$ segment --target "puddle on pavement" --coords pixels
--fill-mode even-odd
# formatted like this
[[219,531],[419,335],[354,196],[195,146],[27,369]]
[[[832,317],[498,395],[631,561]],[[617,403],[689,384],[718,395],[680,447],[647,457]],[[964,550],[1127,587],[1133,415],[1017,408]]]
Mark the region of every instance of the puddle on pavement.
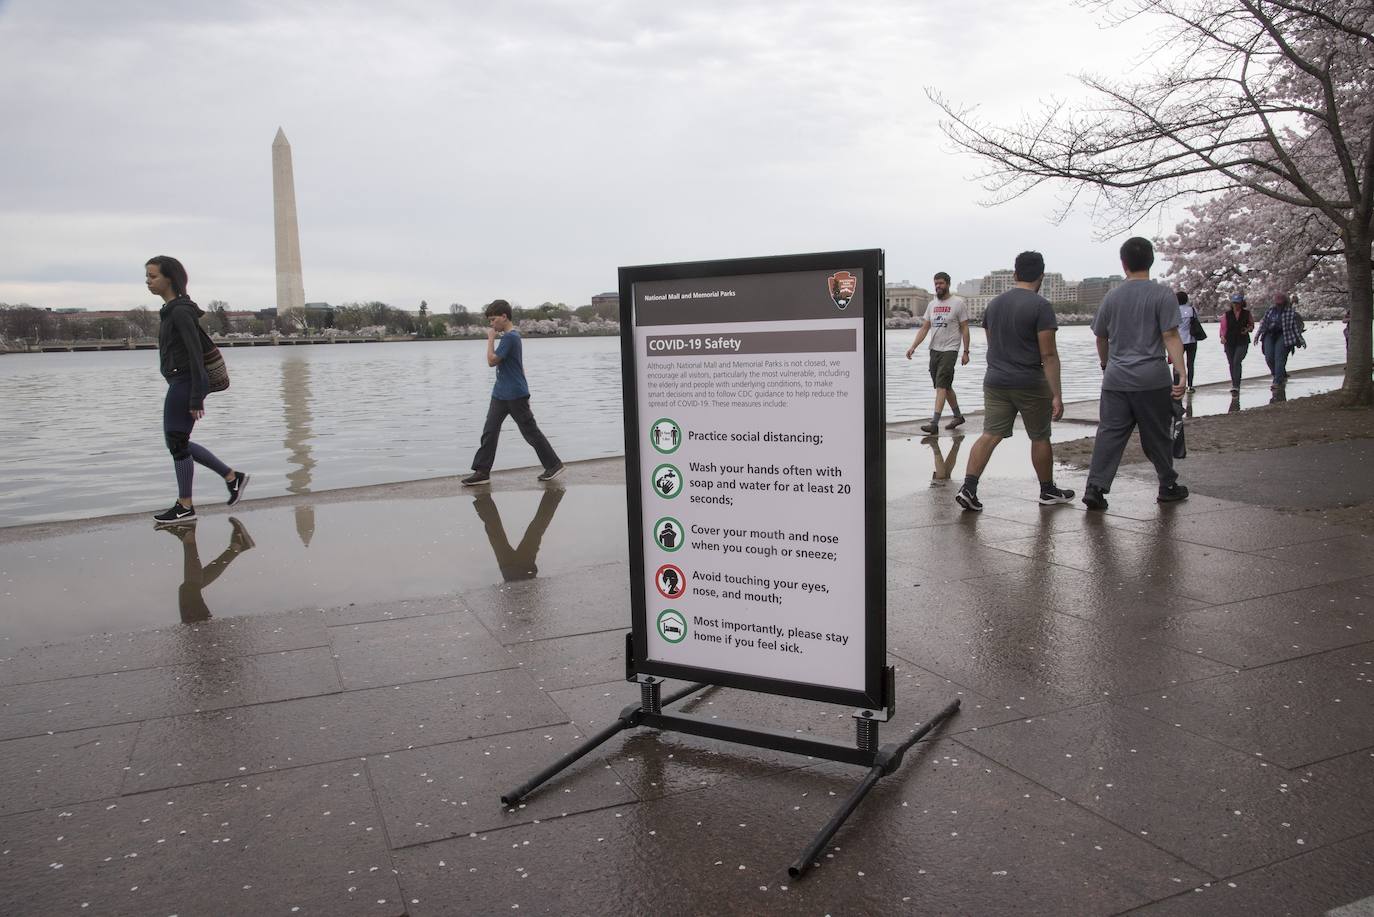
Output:
[[[964,479],[969,454],[978,437],[976,432],[961,436],[953,436],[943,430],[939,436],[917,436],[887,440],[887,499],[892,500],[931,490],[946,491],[951,501]],[[981,480],[1024,480],[1030,490],[1036,489],[1035,477],[1030,461],[1030,441],[1019,428],[1019,422],[1012,436],[1003,440],[994,451]],[[1070,431],[1085,431],[1061,436],[1056,429],[1055,440],[1091,435],[1094,428],[1078,424],[1070,425]]]
[[0,656],[24,646],[100,633],[115,633],[166,626],[175,622],[451,594],[504,581],[561,573],[626,559],[624,491],[621,487],[581,486],[571,489],[464,494],[438,499],[343,502],[256,510],[244,503],[231,516],[218,513],[202,516],[195,526],[161,529],[144,520],[94,527],[86,531],[0,545],[0,599],[7,611],[0,626]]

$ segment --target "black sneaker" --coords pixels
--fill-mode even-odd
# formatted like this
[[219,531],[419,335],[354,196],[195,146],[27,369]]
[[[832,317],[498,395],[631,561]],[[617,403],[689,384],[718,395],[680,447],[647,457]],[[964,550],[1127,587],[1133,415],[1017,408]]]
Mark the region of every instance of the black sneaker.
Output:
[[1082,498],[1082,501],[1088,509],[1100,511],[1108,509],[1108,503],[1102,490],[1094,485],[1088,485]]
[[541,482],[547,482],[561,475],[565,471],[565,467],[561,462],[554,468],[550,469],[546,469],[538,476],[537,480]]
[[920,426],[920,431],[930,434],[938,434],[938,425],[933,422],[929,422]]
[[462,479],[460,483],[464,486],[471,486],[485,484],[489,483],[490,479],[489,473],[480,471],[474,471],[474,473]]
[[963,415],[955,415],[946,426],[946,430],[953,430],[962,425],[967,421]]
[[226,485],[229,495],[226,505],[233,506],[237,504],[242,497],[249,480],[249,475],[241,472],[235,472],[235,476],[232,480],[226,481]]
[[965,510],[976,512],[981,512],[983,509],[983,505],[974,491],[970,490],[967,486],[962,486],[956,495],[955,500]]
[[1175,502],[1186,500],[1189,495],[1189,491],[1186,486],[1175,483],[1167,487],[1160,487],[1156,502],[1163,503]]
[[230,548],[238,552],[246,551],[255,547],[255,543],[242,522],[234,517],[230,517],[229,521],[232,527],[230,543]]
[[1042,486],[1038,502],[1043,505],[1054,505],[1071,503],[1075,492],[1071,489],[1061,489],[1051,484],[1047,486]]
[[187,507],[177,502],[168,509],[153,516],[155,522],[159,525],[187,524],[196,522],[197,518],[194,507]]

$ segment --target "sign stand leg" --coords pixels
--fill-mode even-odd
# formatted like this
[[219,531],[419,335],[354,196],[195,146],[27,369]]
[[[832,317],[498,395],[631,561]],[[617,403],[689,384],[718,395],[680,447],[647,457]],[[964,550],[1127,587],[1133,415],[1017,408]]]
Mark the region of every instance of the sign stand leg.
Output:
[[589,738],[545,769],[515,789],[501,795],[501,803],[507,807],[513,807],[535,789],[620,732],[639,725],[641,716],[646,712],[658,714],[663,706],[673,703],[707,687],[707,684],[692,684],[660,700],[660,694],[662,679],[647,677],[641,683],[641,704],[628,706],[623,709],[617,721]]
[[[632,677],[641,687],[641,703],[624,707],[617,720],[517,788],[500,796],[502,805],[511,808],[544,783],[621,731],[643,726],[794,753],[868,767],[865,777],[787,871],[794,878],[799,878],[814,864],[815,858],[881,778],[898,770],[907,751],[918,741],[960,710],[960,699],[953,700],[898,745],[878,746],[880,723],[891,718],[894,709],[857,711],[854,715],[856,722],[856,747],[827,740],[803,738],[794,734],[741,726],[717,720],[661,712],[662,708],[705,688],[708,684],[691,684],[666,697],[661,696],[662,678],[639,674]],[[890,687],[894,675],[890,666],[885,674]]]
[[[787,869],[791,878],[800,878],[813,864],[824,847],[882,777],[892,773],[899,767],[906,751],[934,728],[956,713],[961,705],[956,698],[930,720],[920,726],[900,745],[875,749],[877,759],[864,778],[807,848]],[[868,739],[876,745],[878,730],[878,721],[860,717],[856,714],[860,746]]]

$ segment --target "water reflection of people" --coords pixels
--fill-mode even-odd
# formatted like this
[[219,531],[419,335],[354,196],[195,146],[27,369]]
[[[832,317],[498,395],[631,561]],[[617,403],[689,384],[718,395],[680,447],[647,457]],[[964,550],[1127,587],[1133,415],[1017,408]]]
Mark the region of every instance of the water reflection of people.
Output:
[[962,443],[965,437],[961,434],[955,434],[951,442],[951,447],[947,456],[941,452],[941,441],[937,435],[931,435],[923,438],[921,442],[931,446],[933,454],[933,467],[931,483],[932,487],[942,486],[950,480],[955,468]]
[[500,514],[490,493],[481,493],[474,497],[474,509],[483,524],[504,580],[513,581],[535,578],[538,572],[536,560],[543,536],[566,492],[561,486],[544,490],[537,510],[518,546],[512,548],[503,526]]
[[158,530],[170,532],[181,542],[183,550],[183,581],[178,590],[179,609],[182,623],[196,623],[208,620],[212,616],[201,591],[214,582],[237,556],[255,546],[244,524],[237,518],[229,517],[232,530],[228,545],[222,553],[207,565],[202,566],[198,552],[196,526],[188,524],[161,526]]

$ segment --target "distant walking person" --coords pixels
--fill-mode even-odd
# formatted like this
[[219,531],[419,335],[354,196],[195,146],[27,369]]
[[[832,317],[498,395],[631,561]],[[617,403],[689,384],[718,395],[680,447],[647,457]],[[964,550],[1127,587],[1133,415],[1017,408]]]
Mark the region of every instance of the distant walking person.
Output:
[[1234,395],[1239,393],[1241,384],[1243,362],[1248,352],[1250,337],[1254,330],[1254,323],[1252,315],[1246,306],[1246,300],[1242,293],[1237,292],[1230,295],[1230,308],[1221,316],[1219,336],[1227,359],[1230,372],[1231,384],[1230,393]]
[[[921,327],[906,354],[908,361],[927,335],[931,334],[929,369],[935,393],[934,411],[931,422],[920,427],[924,432],[934,434],[938,432],[941,414],[947,400],[953,416],[946,428],[952,430],[965,423],[953,387],[956,359],[963,365],[968,364],[970,342],[968,326],[968,311],[963,298],[949,294],[950,276],[944,272],[934,274],[935,297],[929,304]],[[958,357],[962,342],[962,358]]]
[[540,430],[529,407],[530,394],[523,367],[522,339],[512,322],[512,312],[508,301],[497,299],[485,308],[485,315],[489,322],[487,337],[487,364],[496,368],[496,378],[479,446],[472,463],[473,474],[462,479],[462,485],[470,486],[488,483],[496,454],[501,428],[506,417],[513,417],[523,437],[535,450],[544,470],[538,477],[538,481],[549,481],[564,472],[564,465]]
[[1273,304],[1266,312],[1256,332],[1256,342],[1261,344],[1265,359],[1272,376],[1271,391],[1277,391],[1285,387],[1288,376],[1286,369],[1287,360],[1297,347],[1305,347],[1306,343],[1303,337],[1304,324],[1294,310],[1287,294],[1280,292],[1273,295]]
[[1154,261],[1153,245],[1145,238],[1131,237],[1121,246],[1120,255],[1127,282],[1107,293],[1092,323],[1100,364],[1104,372],[1099,408],[1099,421],[1083,503],[1091,510],[1106,510],[1108,494],[1130,435],[1138,427],[1141,447],[1155,468],[1159,483],[1157,502],[1166,503],[1187,499],[1189,489],[1177,483],[1178,473],[1174,470],[1171,431],[1173,412],[1171,399],[1183,399],[1187,382],[1172,373],[1164,358],[1166,352],[1176,368],[1186,359],[1179,330],[1180,313],[1176,297],[1165,287],[1148,278]]
[[998,444],[1011,434],[1018,413],[1031,443],[1031,461],[1040,484],[1039,503],[1046,505],[1070,503],[1075,492],[1058,488],[1053,481],[1052,420],[1059,420],[1063,414],[1060,380],[1060,364],[1056,342],[1057,321],[1050,302],[1038,294],[1044,275],[1043,255],[1029,250],[1016,256],[1013,288],[995,297],[986,307],[983,323],[987,344],[987,367],[984,380],[985,430],[971,448],[964,482],[955,499],[963,509],[978,512],[984,508],[977,494],[979,479]]
[[192,496],[194,464],[199,463],[219,474],[226,483],[229,507],[240,501],[250,477],[227,466],[206,449],[190,440],[194,423],[205,416],[204,399],[210,386],[204,363],[204,334],[197,320],[204,312],[187,295],[188,274],[181,262],[169,256],[156,256],[145,263],[145,279],[148,290],[163,299],[164,305],[160,310],[159,347],[160,370],[169,387],[164,400],[163,425],[165,441],[173,460],[178,490],[178,502],[153,517],[159,525],[195,523],[196,519]]
[[1183,343],[1186,356],[1186,376],[1187,392],[1195,392],[1194,379],[1195,363],[1198,346],[1198,342],[1193,335],[1192,326],[1196,313],[1194,307],[1190,304],[1187,292],[1179,290],[1176,294],[1180,316],[1178,329],[1180,337]]

